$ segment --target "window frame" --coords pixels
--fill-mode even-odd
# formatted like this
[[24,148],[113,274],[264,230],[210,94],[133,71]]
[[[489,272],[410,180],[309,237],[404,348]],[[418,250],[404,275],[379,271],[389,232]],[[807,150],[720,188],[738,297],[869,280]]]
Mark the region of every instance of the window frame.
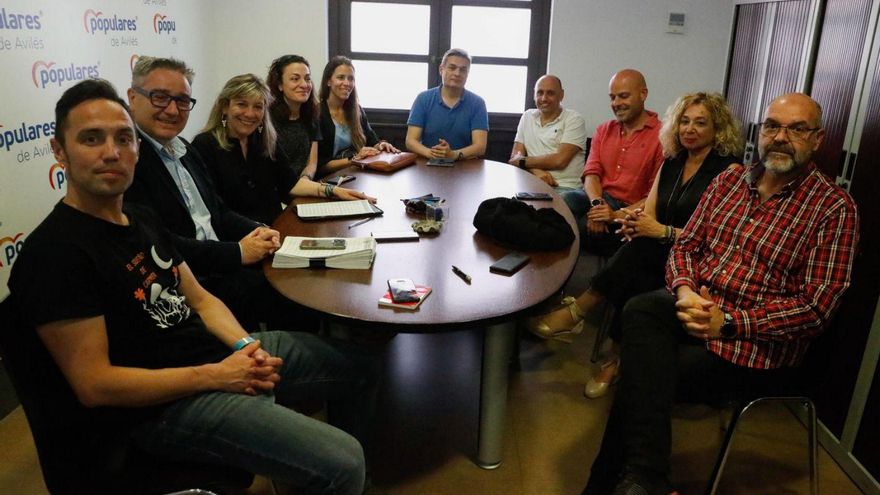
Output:
[[[525,9],[531,11],[529,52],[527,58],[472,56],[472,64],[523,66],[527,68],[524,109],[533,107],[533,87],[538,78],[547,72],[551,7],[552,0],[328,0],[329,33],[328,56],[343,55],[356,60],[415,62],[428,64],[428,77],[426,89],[438,86],[440,82],[438,67],[444,52],[451,47],[452,9],[456,6],[496,7]],[[431,7],[430,20],[429,51],[427,55],[398,54],[366,52],[351,52],[351,2],[404,4],[409,5],[427,5]],[[365,107],[371,120],[389,125],[405,125],[410,110]],[[522,113],[489,112],[490,130],[515,130]]]

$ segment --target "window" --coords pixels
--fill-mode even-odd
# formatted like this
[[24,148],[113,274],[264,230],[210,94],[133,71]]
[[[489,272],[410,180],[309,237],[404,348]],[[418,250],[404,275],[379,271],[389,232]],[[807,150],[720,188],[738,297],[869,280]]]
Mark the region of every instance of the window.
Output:
[[407,113],[416,95],[423,90],[440,84],[438,66],[444,52],[451,47],[464,48],[473,58],[466,87],[485,99],[492,123],[515,126],[520,114],[532,105],[532,85],[546,71],[550,16],[550,0],[330,0],[330,56],[341,54],[352,58],[357,71],[357,86],[361,103],[372,116],[381,114],[399,116]]

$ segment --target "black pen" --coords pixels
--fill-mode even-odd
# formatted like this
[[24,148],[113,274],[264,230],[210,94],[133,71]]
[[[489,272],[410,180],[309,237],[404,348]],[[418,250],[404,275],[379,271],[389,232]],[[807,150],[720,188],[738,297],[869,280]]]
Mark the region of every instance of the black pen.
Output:
[[376,217],[369,217],[367,218],[366,218],[348,225],[348,229],[352,229],[351,228],[365,223],[375,218]]
[[470,276],[465,273],[457,267],[453,265],[452,264],[452,269],[453,273],[454,273],[467,283],[470,284],[472,280]]

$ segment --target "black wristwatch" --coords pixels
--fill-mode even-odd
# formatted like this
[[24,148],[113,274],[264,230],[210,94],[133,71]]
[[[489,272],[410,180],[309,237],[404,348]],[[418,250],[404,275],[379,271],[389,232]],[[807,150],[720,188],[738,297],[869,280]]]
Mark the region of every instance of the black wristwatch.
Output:
[[464,154],[460,150],[456,158],[456,161],[460,161],[464,159]]
[[524,168],[526,167],[526,159],[527,158],[523,157],[519,159],[518,164],[519,168],[523,169]]
[[598,206],[604,204],[604,200],[600,198],[596,198],[596,199],[591,200],[590,205],[593,207]]
[[721,338],[726,339],[731,339],[737,337],[737,332],[733,320],[733,316],[730,314],[725,312],[723,315],[723,323],[720,330],[720,334]]

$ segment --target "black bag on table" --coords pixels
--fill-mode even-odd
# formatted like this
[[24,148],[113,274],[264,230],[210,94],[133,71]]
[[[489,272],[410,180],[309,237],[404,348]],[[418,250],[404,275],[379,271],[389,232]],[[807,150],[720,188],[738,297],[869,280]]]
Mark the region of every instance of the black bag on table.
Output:
[[515,199],[503,197],[498,197],[485,200],[480,204],[473,220],[473,224],[479,232],[519,249],[529,251],[550,251],[562,249],[570,245],[576,239],[573,230],[563,216],[551,208],[536,209],[532,206]]

